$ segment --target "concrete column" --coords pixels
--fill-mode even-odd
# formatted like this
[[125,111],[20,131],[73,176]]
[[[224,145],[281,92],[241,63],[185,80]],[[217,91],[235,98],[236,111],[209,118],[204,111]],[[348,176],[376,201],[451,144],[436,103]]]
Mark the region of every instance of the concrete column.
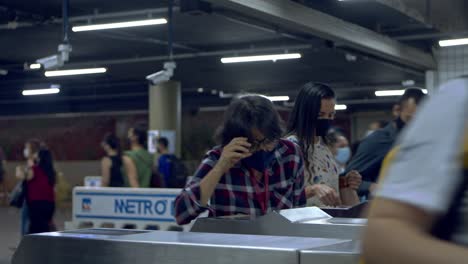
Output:
[[438,84],[437,75],[435,71],[426,71],[425,77],[426,81],[426,89],[427,89],[429,94],[432,94],[436,92],[438,88]]
[[149,85],[149,130],[171,131],[175,131],[175,154],[180,157],[181,155],[181,139],[182,135],[181,130],[181,119],[182,115],[181,104],[181,86],[180,82],[174,81],[167,81],[169,82],[164,82],[157,85]]

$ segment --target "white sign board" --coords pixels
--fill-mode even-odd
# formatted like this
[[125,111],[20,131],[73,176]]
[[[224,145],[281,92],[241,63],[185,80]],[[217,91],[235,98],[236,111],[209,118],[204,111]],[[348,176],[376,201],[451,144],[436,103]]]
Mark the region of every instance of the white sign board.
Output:
[[174,216],[174,211],[175,199],[182,189],[138,188],[94,188],[76,187],[73,192],[73,220],[75,223],[88,221],[97,223],[134,224],[140,229],[144,228],[148,225],[158,225],[161,230],[166,230],[170,226],[177,226]]

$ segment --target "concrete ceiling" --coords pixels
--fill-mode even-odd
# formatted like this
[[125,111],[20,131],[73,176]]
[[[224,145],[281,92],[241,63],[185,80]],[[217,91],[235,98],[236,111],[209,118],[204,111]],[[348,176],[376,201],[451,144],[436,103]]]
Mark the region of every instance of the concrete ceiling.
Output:
[[[211,94],[212,90],[234,93],[244,91],[280,95],[286,94],[294,97],[300,85],[308,81],[318,81],[330,83],[337,89],[340,99],[355,103],[350,110],[377,109],[389,105],[361,103],[374,100],[373,91],[379,87],[398,88],[402,80],[413,79],[420,85],[424,85],[424,69],[418,69],[363,51],[336,46],[327,39],[304,31],[282,26],[276,20],[266,21],[235,10],[214,5],[212,13],[181,13],[177,8],[174,17],[174,35],[176,60],[178,64],[174,77],[182,82],[184,100],[194,107],[226,104],[227,100]],[[143,76],[161,69],[167,53],[167,26],[71,34],[73,49],[70,62],[66,67],[105,66],[110,70],[105,75],[88,77],[71,77],[52,80],[44,78],[42,71],[24,71],[23,64],[54,53],[61,40],[61,0],[50,0],[0,1],[0,47],[4,52],[0,52],[0,69],[8,70],[8,75],[0,77],[0,115],[122,110],[135,110],[148,108],[147,85]],[[384,35],[378,30],[409,26],[427,28],[427,19],[411,15],[418,11],[418,5],[408,5],[409,9],[417,10],[406,13],[378,2],[373,9],[363,9],[363,4],[321,0],[311,5],[305,1],[300,1],[311,8],[338,18],[351,24]],[[166,15],[167,1],[120,0],[108,1],[73,0],[70,13],[74,24],[83,24],[97,12],[103,14],[153,9],[160,12],[152,12],[154,17]],[[300,52],[304,55],[302,60],[230,65],[222,65],[219,60],[223,55],[267,53]],[[51,83],[61,83],[63,93],[55,96],[24,98],[20,93],[23,88],[42,86]],[[424,54],[430,52],[432,42],[423,40],[410,44]],[[206,92],[202,94],[196,92],[201,86]],[[356,60],[346,59],[347,55],[354,55]],[[143,17],[135,14],[131,17]]]

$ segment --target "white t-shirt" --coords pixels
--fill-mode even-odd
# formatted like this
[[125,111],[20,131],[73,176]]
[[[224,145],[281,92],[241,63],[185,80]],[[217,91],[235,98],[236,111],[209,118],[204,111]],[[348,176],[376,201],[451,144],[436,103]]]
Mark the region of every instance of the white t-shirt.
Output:
[[[415,206],[431,213],[443,215],[447,213],[453,202],[463,180],[462,159],[463,145],[468,126],[468,79],[459,79],[450,82],[443,86],[439,92],[424,103],[416,117],[402,134],[396,145],[399,146],[399,150],[383,178],[382,186],[376,195],[379,197],[394,200]],[[462,224],[458,226],[452,240],[461,244],[468,245],[468,194],[466,192],[464,202],[459,210]]]

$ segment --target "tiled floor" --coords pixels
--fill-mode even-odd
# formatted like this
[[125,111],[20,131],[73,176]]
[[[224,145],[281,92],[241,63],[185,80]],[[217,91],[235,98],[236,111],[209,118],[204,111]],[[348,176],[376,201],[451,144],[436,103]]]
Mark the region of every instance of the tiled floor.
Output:
[[[14,248],[16,248],[19,243],[20,239],[20,210],[10,207],[0,207],[0,264],[6,264],[10,263],[10,259],[14,252]],[[64,222],[71,220],[71,209],[57,209],[54,217],[54,221],[57,226],[58,230],[63,230]]]

